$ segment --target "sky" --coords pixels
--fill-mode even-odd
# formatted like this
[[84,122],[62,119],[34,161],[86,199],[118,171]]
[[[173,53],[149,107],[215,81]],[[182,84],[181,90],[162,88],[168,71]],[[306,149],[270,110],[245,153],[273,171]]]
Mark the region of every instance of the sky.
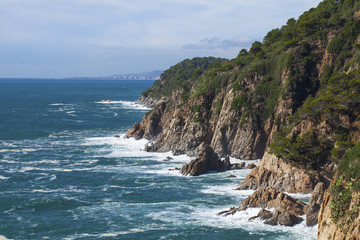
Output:
[[317,6],[320,0],[164,0],[0,0],[0,78],[52,78],[109,76],[115,74],[138,73],[156,70],[164,70],[186,58],[209,56],[234,58],[242,48],[249,48],[254,40],[261,41],[269,30],[283,26],[291,16],[296,18],[309,9]]

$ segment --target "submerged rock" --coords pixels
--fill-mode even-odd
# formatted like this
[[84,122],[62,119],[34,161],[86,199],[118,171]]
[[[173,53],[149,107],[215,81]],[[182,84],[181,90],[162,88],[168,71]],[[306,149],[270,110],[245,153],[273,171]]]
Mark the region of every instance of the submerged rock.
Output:
[[173,158],[169,156],[168,156],[164,159],[162,160],[165,162],[171,162],[169,161],[173,160]]

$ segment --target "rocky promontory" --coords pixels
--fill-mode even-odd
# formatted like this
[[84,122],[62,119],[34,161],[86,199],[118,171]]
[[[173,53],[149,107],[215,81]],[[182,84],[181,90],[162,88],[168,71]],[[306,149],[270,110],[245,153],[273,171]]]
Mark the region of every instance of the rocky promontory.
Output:
[[[278,209],[270,214],[266,208],[257,216],[273,223],[292,225],[299,221],[299,213],[290,211],[281,202],[291,199],[280,191],[292,193],[312,193],[306,217],[307,225],[314,226],[320,213],[319,236],[325,236],[324,232],[332,230],[328,235],[330,239],[350,238],[358,231],[358,208],[349,208],[354,210],[352,215],[344,216],[340,202],[346,200],[345,209],[357,203],[359,188],[358,184],[360,177],[359,170],[360,148],[355,147],[360,140],[360,72],[359,68],[360,50],[360,3],[356,1],[336,1],[324,0],[318,7],[306,12],[297,20],[291,19],[282,27],[269,32],[262,42],[255,41],[249,50],[243,48],[234,59],[197,58],[184,60],[164,72],[153,87],[144,92],[139,102],[152,107],[151,111],[144,116],[141,123],[137,123],[127,132],[126,137],[145,138],[152,142],[145,147],[146,151],[163,152],[172,151],[174,155],[186,154],[195,158],[181,169],[182,174],[195,176],[210,171],[220,171],[245,167],[222,161],[218,158],[229,156],[246,160],[261,159],[260,164],[254,168],[237,189],[250,189],[257,190],[253,198],[245,200],[243,204],[265,208],[277,201]],[[342,185],[329,184],[337,175],[342,177]],[[345,222],[341,226],[328,218],[339,219],[340,214]],[[227,213],[236,212],[240,208],[234,208]],[[332,192],[323,193],[330,186]],[[349,193],[348,189],[351,184],[355,185]],[[344,226],[351,230],[348,235]]]

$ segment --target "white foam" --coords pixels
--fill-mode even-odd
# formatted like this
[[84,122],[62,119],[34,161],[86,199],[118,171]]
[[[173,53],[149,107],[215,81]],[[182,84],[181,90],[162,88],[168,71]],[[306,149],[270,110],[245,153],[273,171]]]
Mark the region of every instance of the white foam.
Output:
[[168,156],[174,158],[170,162],[183,163],[187,163],[191,158],[185,155],[175,156],[169,152],[148,152],[143,150],[145,146],[149,141],[145,139],[136,140],[135,138],[125,138],[125,134],[120,134],[120,138],[110,137],[99,137],[87,138],[83,144],[83,145],[88,146],[105,146],[97,151],[101,152],[102,157],[117,158],[123,157],[144,159],[145,160],[149,160],[149,159],[161,162]]
[[65,106],[70,105],[72,104],[58,103],[54,103],[52,104],[48,104],[51,106]]
[[305,193],[307,194],[299,193],[290,193],[284,192],[287,194],[292,197],[299,199],[303,199],[310,200],[311,196],[311,193]]
[[214,186],[208,186],[204,189],[201,190],[202,193],[218,195],[230,196],[234,196],[240,199],[243,199],[249,196],[255,192],[254,190],[235,190],[236,187],[237,186],[232,183],[230,184],[226,184]]
[[0,180],[5,180],[9,179],[9,177],[5,177],[0,175]]
[[220,212],[228,209],[232,206],[225,206],[221,208],[197,207],[177,204],[177,206],[165,209],[165,210],[148,214],[148,216],[155,220],[159,220],[168,223],[177,225],[192,224],[199,226],[204,226],[227,229],[238,229],[240,228],[250,233],[266,236],[269,232],[278,233],[276,232],[286,233],[285,236],[276,239],[288,239],[289,235],[290,234],[297,237],[294,239],[316,239],[317,231],[317,227],[313,227],[311,228],[307,227],[305,221],[292,227],[280,226],[281,225],[274,226],[266,225],[262,220],[258,219],[251,221],[248,220],[249,218],[257,215],[261,208],[250,208],[243,211],[238,211],[233,215],[223,216],[217,214]]
[[156,230],[152,228],[146,229],[133,228],[135,229],[130,229],[127,231],[116,231],[103,233],[95,234],[84,233],[82,234],[77,234],[72,237],[66,238],[62,238],[65,240],[72,240],[78,238],[85,238],[83,237],[90,238],[100,238],[113,237],[117,237],[123,235],[139,232],[144,232],[150,230]]
[[[169,166],[167,167],[162,169],[158,169],[148,170],[143,171],[144,173],[160,175],[169,176],[171,176],[186,177],[180,173],[180,170],[174,170],[174,169],[176,167]],[[180,166],[176,166],[180,168],[182,167]],[[169,170],[172,169],[173,169],[173,170]]]
[[118,101],[107,100],[103,101],[99,101],[95,103],[106,104],[110,104],[115,105],[117,104],[121,106],[123,108],[121,109],[138,110],[149,110],[152,108],[149,108],[141,104],[135,103],[137,102],[125,101]]
[[0,152],[23,152],[21,153],[33,152],[41,150],[41,149],[28,148],[24,148],[22,149],[1,149]]
[[62,193],[68,192],[85,193],[86,191],[81,189],[71,188],[69,189],[35,189],[31,190],[31,192],[36,193],[51,193],[64,192]]
[[96,168],[46,168],[32,167],[28,166],[30,167],[23,167],[19,169],[12,169],[5,171],[11,173],[16,172],[25,173],[23,172],[34,171],[45,171],[45,172],[49,171],[66,172],[84,171],[91,171],[95,169]]

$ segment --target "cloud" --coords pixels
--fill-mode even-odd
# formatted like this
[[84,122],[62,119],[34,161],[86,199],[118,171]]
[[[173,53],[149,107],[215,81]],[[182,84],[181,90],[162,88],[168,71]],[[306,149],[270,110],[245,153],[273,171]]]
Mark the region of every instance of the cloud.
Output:
[[184,45],[183,48],[193,50],[193,49],[202,50],[209,50],[220,49],[227,50],[235,48],[237,49],[240,48],[248,48],[252,41],[253,41],[250,37],[245,37],[237,39],[222,40],[222,39],[218,37],[215,37],[211,38],[206,38],[197,43],[189,44]]
[[[204,56],[235,57],[241,48],[248,48],[253,40],[261,40],[267,31],[285,24],[288,18],[298,16],[304,11],[316,5],[321,0],[275,0],[271,1],[263,0],[224,0],[220,1],[210,0],[135,0],[131,1],[115,0],[0,0],[0,30],[2,34],[0,41],[0,64],[5,66],[12,65],[7,68],[6,76],[21,74],[25,76],[42,71],[42,75],[57,72],[57,76],[61,74],[68,76],[85,75],[105,74],[108,70],[109,75],[126,71],[136,72],[136,68],[141,72],[156,69],[164,69],[185,58],[190,58],[198,55]],[[37,71],[30,71],[34,63],[43,66]],[[76,65],[83,66],[80,74],[77,67],[70,67]],[[0,71],[0,77],[4,77],[4,71]],[[112,63],[104,66],[108,62]]]

